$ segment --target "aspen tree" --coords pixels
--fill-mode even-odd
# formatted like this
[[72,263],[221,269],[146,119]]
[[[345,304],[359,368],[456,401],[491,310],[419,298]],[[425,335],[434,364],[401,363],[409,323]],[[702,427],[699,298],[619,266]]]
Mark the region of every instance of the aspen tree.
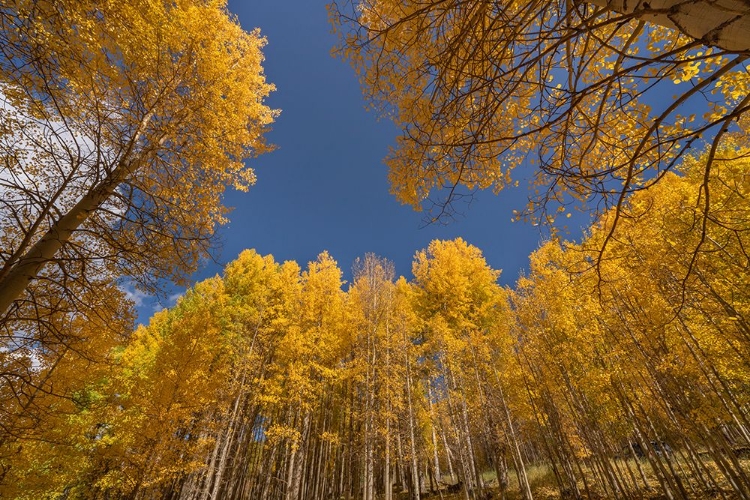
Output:
[[126,276],[145,287],[153,287],[161,278],[180,279],[192,272],[209,249],[214,227],[227,219],[219,197],[228,185],[245,191],[254,181],[254,175],[243,160],[268,149],[261,136],[276,114],[262,102],[273,87],[266,83],[261,67],[263,39],[257,30],[247,34],[227,11],[224,0],[167,2],[160,0],[117,2],[80,1],[46,2],[18,0],[0,6],[0,112],[4,126],[0,132],[0,156],[2,160],[0,219],[0,314],[7,315],[12,303],[21,308],[34,299],[29,289],[38,281],[51,283],[64,295],[64,281],[54,278],[57,270],[68,280],[85,283],[100,274]]
[[[455,202],[481,188],[497,192],[515,184],[512,171],[523,167],[522,177],[533,179],[528,207],[518,207],[518,217],[530,216],[547,224],[574,206],[613,207],[621,210],[629,194],[650,187],[681,162],[686,151],[705,140],[717,147],[730,129],[746,136],[750,112],[748,61],[750,54],[750,15],[745,2],[728,0],[626,2],[605,0],[581,1],[440,1],[347,0],[331,3],[332,22],[340,37],[338,55],[352,62],[371,107],[393,119],[402,132],[386,160],[393,192],[400,201],[416,208],[430,208],[429,221],[452,215]],[[708,156],[702,170],[709,173],[713,163]]]
[[64,338],[47,338],[46,349],[38,349],[30,338],[25,338],[17,331],[15,347],[2,353],[2,383],[0,390],[0,497],[27,499],[42,498],[46,495],[60,495],[66,490],[83,495],[90,487],[90,480],[95,474],[97,449],[110,438],[110,429],[106,419],[115,354],[112,349],[119,347],[131,332],[132,316],[122,291],[110,285],[105,294],[97,295],[81,290],[81,298],[89,307],[89,315],[70,316],[58,313],[50,315],[44,324],[50,336],[61,329],[66,333]]
[[[394,375],[390,371],[392,343],[392,312],[394,308],[394,286],[395,272],[393,264],[372,254],[366,254],[363,259],[357,259],[353,267],[354,282],[347,295],[356,318],[354,327],[357,331],[357,338],[353,341],[355,361],[363,365],[365,374],[358,376],[364,396],[363,406],[364,486],[363,500],[373,500],[376,489],[375,484],[376,462],[379,436],[383,436],[385,449],[389,451],[390,439],[389,431],[391,416],[389,406],[395,393],[391,387]],[[389,474],[390,456],[385,457],[383,484],[387,498],[392,492]]]
[[[486,430],[487,423],[492,420],[487,399],[487,375],[480,366],[489,362],[489,347],[495,340],[490,334],[497,326],[502,296],[497,280],[500,273],[489,268],[479,250],[460,239],[452,241],[433,241],[426,251],[418,252],[413,265],[416,287],[415,301],[417,313],[424,321],[425,358],[431,361],[434,372],[427,384],[444,385],[440,395],[447,399],[456,436],[463,474],[458,475],[465,484],[467,494],[482,495],[484,488],[482,473],[489,460],[486,454],[493,454],[500,444],[495,433]],[[484,447],[485,453],[479,451]]]

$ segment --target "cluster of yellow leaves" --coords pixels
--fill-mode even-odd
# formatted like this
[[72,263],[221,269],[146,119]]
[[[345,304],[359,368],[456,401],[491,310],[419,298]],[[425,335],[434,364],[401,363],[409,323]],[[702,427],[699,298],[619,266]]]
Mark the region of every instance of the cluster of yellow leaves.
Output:
[[[225,312],[220,300],[205,314],[194,313],[222,294],[220,281],[202,283],[174,310],[155,317],[152,327],[139,329],[120,355],[117,375],[101,373],[112,357],[112,346],[130,333],[133,311],[116,285],[129,277],[146,287],[168,277],[179,279],[192,272],[209,249],[215,225],[224,222],[227,211],[219,198],[228,185],[244,190],[255,180],[244,160],[269,149],[262,136],[277,113],[263,103],[274,87],[266,82],[262,67],[264,40],[257,30],[247,34],[227,11],[225,0],[38,1],[12,0],[1,5],[0,97],[3,101],[0,140],[4,201],[0,221],[0,281],[15,276],[15,283],[33,281],[28,287],[0,286],[3,313],[2,328],[2,362],[13,382],[2,389],[3,453],[15,466],[2,469],[8,484],[13,486],[31,440],[39,439],[46,421],[67,413],[84,444],[74,445],[57,436],[49,439],[62,449],[96,450],[90,477],[78,473],[79,482],[121,491],[132,490],[180,473],[181,468],[195,467],[195,459],[173,460],[178,436],[171,432],[177,425],[184,440],[199,450],[204,438],[190,434],[188,424],[199,409],[221,399],[214,382],[227,374],[223,358],[232,346],[230,339],[203,344],[191,333],[204,330],[207,338],[222,337]],[[58,477],[59,484],[71,478],[30,459],[28,478],[43,478],[25,483],[30,496],[36,495],[44,478]],[[118,472],[108,468],[109,450],[133,461]],[[97,412],[79,401],[83,394],[112,410]],[[192,384],[205,389],[185,399],[183,391]],[[156,443],[166,427],[173,442]],[[27,270],[29,259],[33,266],[54,260],[55,265]],[[79,378],[69,377],[68,365],[78,367]],[[164,421],[164,428],[147,426],[150,421]],[[101,391],[110,391],[107,397],[93,397]]]
[[[341,39],[338,53],[354,65],[366,96],[381,113],[393,119],[402,132],[387,158],[391,188],[399,200],[418,209],[426,206],[450,212],[453,198],[467,190],[491,188],[496,192],[513,183],[510,172],[524,166],[523,176],[533,180],[534,195],[524,214],[548,223],[554,221],[558,206],[621,201],[630,193],[641,189],[657,175],[677,165],[686,146],[719,132],[721,120],[748,116],[743,100],[747,96],[748,74],[745,57],[705,46],[676,30],[640,21],[608,9],[583,9],[568,2],[450,1],[427,4],[418,1],[372,0],[333,6],[330,18]],[[708,112],[702,119],[684,123],[675,113],[682,106]],[[724,105],[712,107],[711,92],[720,93]],[[684,82],[671,102],[663,98]]]
[[[98,271],[131,278],[146,286],[164,277],[178,280],[191,273],[210,249],[215,227],[227,220],[221,196],[228,185],[245,191],[256,178],[244,160],[269,149],[262,136],[277,114],[263,102],[274,87],[266,82],[262,67],[264,39],[257,30],[247,33],[228,12],[224,0],[168,2],[163,0],[42,2],[15,0],[2,6],[3,25],[0,34],[4,54],[0,66],[0,92],[5,103],[0,148],[4,173],[4,195],[10,200],[0,213],[0,240],[3,244],[0,279],[6,280],[0,298],[4,310],[24,293],[15,269],[25,266],[33,245],[43,264],[55,257],[76,262],[95,260]],[[57,233],[55,245],[44,244],[47,232]],[[36,277],[39,269],[22,271]]]
[[[651,435],[648,439],[691,440],[699,446],[715,446],[707,429],[720,425],[733,427],[748,418],[744,408],[750,398],[747,388],[750,348],[744,324],[750,297],[746,294],[750,212],[747,200],[748,148],[734,144],[720,151],[707,179],[704,174],[705,155],[687,159],[681,175],[667,175],[658,186],[632,197],[625,210],[632,216],[621,224],[617,238],[609,244],[603,258],[600,249],[616,215],[608,212],[580,245],[549,242],[532,255],[532,274],[521,280],[513,300],[523,334],[519,346],[527,370],[542,389],[534,398],[540,407],[553,401],[559,415],[576,425],[561,437],[584,447],[588,454],[608,455],[601,436],[615,449],[638,435]],[[707,196],[711,197],[710,212],[705,211]]]
[[[326,252],[303,271],[296,263],[280,263],[246,250],[219,276],[197,284],[172,309],[155,314],[148,326],[139,327],[117,352],[117,365],[90,378],[72,372],[82,361],[60,366],[49,379],[70,389],[75,405],[46,436],[70,432],[65,445],[51,455],[41,442],[24,443],[18,452],[4,448],[3,465],[11,465],[18,483],[1,486],[11,493],[22,487],[40,498],[67,490],[145,497],[176,492],[178,488],[210,484],[215,474],[240,474],[255,494],[278,498],[305,487],[300,478],[316,469],[330,478],[357,471],[372,483],[374,464],[399,458],[404,469],[425,463],[436,469],[449,460],[460,460],[462,480],[481,489],[481,469],[507,461],[524,462],[519,443],[559,467],[561,488],[575,488],[579,477],[574,465],[585,459],[607,469],[624,447],[663,441],[717,453],[734,445],[728,435],[742,436],[749,419],[750,332],[750,261],[749,148],[736,142],[715,152],[708,178],[705,174],[706,155],[688,158],[681,172],[665,175],[659,184],[628,199],[618,235],[599,253],[617,215],[614,210],[601,217],[579,244],[549,241],[531,256],[530,272],[511,291],[498,286],[499,272],[488,266],[479,249],[460,239],[434,242],[414,256],[412,282],[395,278],[390,263],[369,255],[355,266],[354,284],[344,292],[341,269]],[[652,454],[650,465],[668,486],[671,477]],[[223,449],[249,461],[227,468]],[[598,487],[616,488],[603,473]],[[723,474],[738,474],[727,462]],[[282,480],[272,485],[269,471]]]

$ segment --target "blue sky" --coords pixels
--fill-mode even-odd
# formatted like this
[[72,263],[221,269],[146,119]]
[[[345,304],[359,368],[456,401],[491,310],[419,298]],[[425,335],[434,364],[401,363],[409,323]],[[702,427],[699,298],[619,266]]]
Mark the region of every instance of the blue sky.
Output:
[[[524,207],[527,195],[523,186],[494,195],[490,192],[481,193],[459,219],[448,225],[423,226],[423,214],[399,203],[389,192],[386,167],[382,161],[398,132],[393,124],[367,110],[354,72],[348,63],[330,56],[336,39],[330,32],[325,5],[327,1],[229,0],[229,8],[247,31],[258,27],[268,40],[264,65],[267,77],[278,88],[267,103],[282,110],[268,137],[279,149],[250,161],[258,176],[257,184],[247,193],[228,193],[226,204],[234,208],[230,224],[221,229],[223,249],[219,258],[222,264],[232,260],[245,248],[254,248],[262,254],[272,253],[278,261],[295,260],[304,265],[327,249],[347,275],[355,258],[371,251],[395,262],[397,273],[410,277],[412,256],[434,239],[463,238],[482,249],[490,265],[503,270],[502,282],[512,284],[521,269],[527,266],[529,253],[538,246],[541,236],[538,228],[528,224],[511,222],[512,209]],[[200,273],[201,278],[220,272],[222,266],[211,264]]]
[[247,31],[258,27],[267,38],[264,66],[267,78],[278,87],[267,102],[282,111],[267,139],[279,148],[250,162],[257,175],[257,184],[247,193],[228,192],[225,201],[234,208],[230,223],[219,230],[223,248],[216,263],[209,263],[194,277],[199,280],[218,273],[245,248],[254,248],[261,254],[272,254],[277,261],[297,260],[303,267],[325,249],[335,258],[349,281],[354,258],[372,252],[395,262],[397,274],[411,278],[411,263],[415,252],[426,247],[431,240],[461,237],[481,249],[492,268],[503,270],[501,283],[513,284],[542,237],[539,228],[528,224],[511,222],[512,210],[525,207],[527,195],[524,187],[503,191],[498,197],[489,192],[481,193],[456,221],[448,225],[423,225],[423,214],[399,203],[389,192],[386,167],[382,161],[398,132],[393,124],[367,110],[354,72],[348,63],[330,56],[335,40],[327,20],[326,1],[229,0],[229,8]]

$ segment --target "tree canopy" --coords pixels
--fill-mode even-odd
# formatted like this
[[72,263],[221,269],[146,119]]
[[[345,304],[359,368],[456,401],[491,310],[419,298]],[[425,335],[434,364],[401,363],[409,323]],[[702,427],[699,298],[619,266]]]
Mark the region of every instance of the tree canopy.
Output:
[[750,103],[747,59],[750,53],[747,5],[741,2],[675,1],[638,2],[582,1],[431,1],[353,0],[331,4],[331,18],[340,36],[338,54],[353,64],[371,106],[394,120],[402,132],[386,160],[390,170],[391,189],[399,200],[417,208],[431,208],[430,221],[452,214],[459,199],[480,188],[499,191],[523,178],[531,179],[530,203],[516,213],[549,223],[575,205],[604,210],[612,205],[623,211],[627,194],[651,187],[677,166],[691,148],[712,144],[712,152],[705,157],[704,173],[710,177],[715,151],[728,135],[747,136]]
[[87,393],[96,402],[96,388],[74,376],[75,369],[101,374],[114,360],[113,348],[129,335],[134,319],[133,305],[122,288],[123,283],[154,292],[165,279],[181,280],[192,273],[212,248],[214,229],[227,219],[221,196],[228,185],[245,191],[255,180],[244,160],[269,149],[262,137],[277,113],[263,103],[272,88],[263,75],[261,50],[265,42],[258,31],[244,32],[221,0],[58,1],[14,0],[0,5],[0,352],[0,442],[35,438],[48,415],[64,413],[77,406],[78,394]]
[[[245,190],[255,179],[243,160],[269,149],[262,136],[277,113],[263,103],[272,86],[264,81],[260,33],[244,33],[221,0],[59,0],[16,0],[0,10],[0,498],[30,499],[253,499],[280,500],[465,498],[587,498],[750,499],[750,208],[746,2],[657,0],[635,4],[613,1],[519,2],[366,0],[353,4],[352,17],[333,9],[345,36],[341,50],[356,64],[372,99],[404,126],[405,134],[390,159],[394,184],[402,200],[420,206],[436,188],[448,197],[436,201],[445,214],[461,187],[502,189],[534,157],[538,196],[526,211],[550,221],[572,203],[600,203],[601,211],[578,242],[548,239],[530,257],[530,269],[511,287],[502,287],[480,249],[461,238],[432,242],[414,255],[411,280],[396,276],[394,263],[370,253],[355,262],[349,286],[338,263],[325,251],[305,267],[246,249],[217,276],[205,279],[137,329],[122,279],[152,290],[163,278],[180,279],[193,270],[210,248],[214,229],[227,215],[220,198],[227,186]],[[703,117],[684,115],[684,105],[705,104]],[[711,6],[704,19],[696,18],[696,5]],[[668,89],[678,89],[674,99],[660,99]]]
[[226,219],[220,196],[227,185],[244,190],[254,182],[253,171],[244,164],[245,158],[268,150],[262,135],[277,113],[262,103],[274,86],[266,83],[261,65],[264,40],[257,31],[246,33],[226,10],[225,0],[167,2],[160,0],[121,2],[78,1],[46,2],[18,0],[0,6],[0,159],[0,221],[0,314],[6,315],[12,303],[22,309],[30,294],[44,286],[63,296],[72,282],[88,285],[104,276],[125,277],[147,288],[163,278],[179,279],[191,273],[210,248],[214,227]]
[[[1,393],[2,423],[17,422],[16,433],[0,443],[0,495],[21,498],[226,498],[231,499],[420,498],[429,493],[480,500],[496,492],[505,498],[640,498],[658,495],[673,499],[750,498],[748,470],[750,379],[748,214],[747,148],[738,145],[718,152],[709,186],[715,208],[707,221],[695,206],[706,160],[702,155],[688,156],[679,173],[667,173],[659,184],[628,198],[628,208],[643,216],[624,220],[597,275],[590,265],[616,216],[614,208],[601,216],[579,243],[549,240],[531,255],[531,269],[511,288],[501,287],[479,249],[463,240],[435,241],[414,255],[412,281],[395,277],[392,263],[371,254],[355,262],[353,283],[344,289],[339,266],[325,251],[305,268],[246,250],[219,275],[197,284],[170,309],[159,312],[127,338],[97,336],[99,349],[112,352],[108,363],[93,362],[88,370],[80,357],[64,356],[56,367],[44,364],[34,421],[5,392]],[[101,325],[82,321],[74,325],[84,338]],[[47,393],[52,386],[68,397]]]

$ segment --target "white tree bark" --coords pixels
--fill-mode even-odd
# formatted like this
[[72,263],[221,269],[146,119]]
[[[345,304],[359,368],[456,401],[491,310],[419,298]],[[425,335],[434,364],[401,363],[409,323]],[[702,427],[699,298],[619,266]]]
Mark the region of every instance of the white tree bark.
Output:
[[637,13],[639,18],[645,21],[675,29],[710,46],[715,46],[729,51],[742,52],[750,52],[750,1],[746,0],[587,0],[589,3],[625,14]]

